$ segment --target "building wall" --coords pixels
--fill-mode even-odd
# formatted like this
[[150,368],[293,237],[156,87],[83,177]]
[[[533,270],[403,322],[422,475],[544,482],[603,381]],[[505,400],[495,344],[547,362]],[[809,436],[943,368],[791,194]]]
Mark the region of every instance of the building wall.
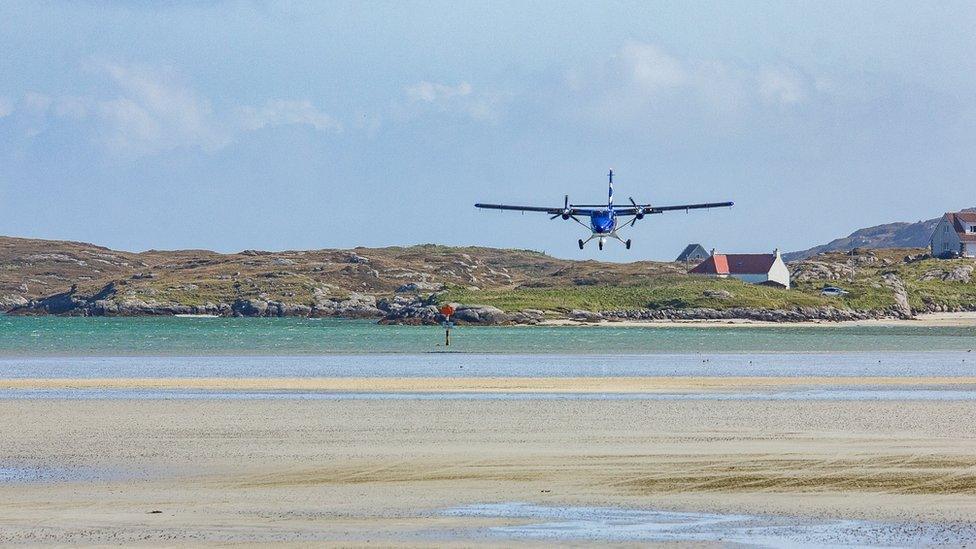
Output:
[[764,274],[731,274],[728,276],[744,281],[744,282],[756,284],[766,282],[769,278]]
[[976,243],[971,242],[967,242],[965,250],[963,255],[967,257],[972,257],[970,258],[976,257]]
[[961,243],[952,225],[945,216],[944,216],[933,232],[930,242],[931,252],[933,256],[938,257],[948,252],[959,252]]
[[777,256],[775,261],[771,267],[768,276],[768,280],[782,284],[786,289],[790,288],[790,273],[785,263],[777,251]]

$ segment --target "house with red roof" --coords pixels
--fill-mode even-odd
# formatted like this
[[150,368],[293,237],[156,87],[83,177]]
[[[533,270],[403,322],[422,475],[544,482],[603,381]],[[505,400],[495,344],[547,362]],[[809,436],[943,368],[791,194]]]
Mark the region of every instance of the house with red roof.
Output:
[[930,240],[931,252],[934,257],[976,257],[976,212],[966,211],[962,212],[947,212],[936,226]]
[[749,283],[770,285],[785,288],[790,288],[790,273],[778,249],[771,254],[719,254],[712,250],[711,255],[701,263],[692,269],[689,273],[694,274],[724,278],[730,277],[739,279]]

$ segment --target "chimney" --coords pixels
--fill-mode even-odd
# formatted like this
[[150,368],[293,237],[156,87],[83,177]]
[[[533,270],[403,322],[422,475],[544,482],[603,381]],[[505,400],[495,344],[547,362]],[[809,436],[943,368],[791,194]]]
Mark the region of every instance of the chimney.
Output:
[[710,254],[710,255],[714,257],[716,254],[716,249],[714,248],[712,248]]
[[778,259],[780,256],[780,252],[779,248],[775,248],[774,250],[774,254]]

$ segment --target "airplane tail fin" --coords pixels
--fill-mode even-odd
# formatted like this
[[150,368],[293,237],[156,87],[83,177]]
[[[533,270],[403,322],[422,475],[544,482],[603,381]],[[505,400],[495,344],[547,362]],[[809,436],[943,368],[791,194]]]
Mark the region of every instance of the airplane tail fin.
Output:
[[613,206],[613,171],[611,168],[608,174],[609,185],[608,209],[612,210]]

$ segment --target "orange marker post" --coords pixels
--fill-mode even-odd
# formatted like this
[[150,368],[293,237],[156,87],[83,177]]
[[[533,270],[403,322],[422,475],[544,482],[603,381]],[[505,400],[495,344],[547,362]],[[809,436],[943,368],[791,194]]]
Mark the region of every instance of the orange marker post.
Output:
[[446,304],[439,309],[440,313],[445,316],[445,320],[443,324],[445,328],[445,346],[450,346],[450,330],[454,323],[451,320],[451,316],[454,314],[455,310],[450,304]]

